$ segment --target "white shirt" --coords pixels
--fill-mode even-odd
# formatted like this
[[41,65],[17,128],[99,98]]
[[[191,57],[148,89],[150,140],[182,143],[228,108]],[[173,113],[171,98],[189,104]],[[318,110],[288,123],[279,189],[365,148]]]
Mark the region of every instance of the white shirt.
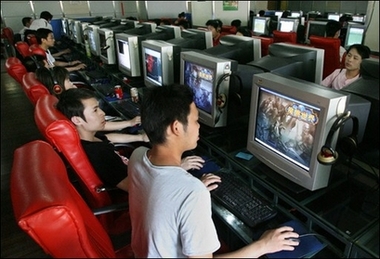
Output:
[[49,67],[54,67],[55,65],[54,66],[55,59],[52,55],[50,51],[51,50],[46,50],[46,56]]
[[49,29],[53,31],[52,25],[46,20],[42,18],[34,20],[33,21],[29,29],[32,30],[38,30],[40,28],[45,28]]

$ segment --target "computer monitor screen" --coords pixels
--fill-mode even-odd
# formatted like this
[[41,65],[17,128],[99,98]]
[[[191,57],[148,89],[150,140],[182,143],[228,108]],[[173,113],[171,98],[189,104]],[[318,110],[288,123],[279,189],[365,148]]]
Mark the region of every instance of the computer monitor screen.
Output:
[[141,41],[142,39],[140,35],[131,35],[123,33],[116,33],[115,36],[118,65],[118,68],[120,71],[128,76],[135,77],[141,76]]
[[142,58],[144,63],[143,67],[144,77],[144,82],[147,87],[160,86],[166,86],[174,83],[175,82],[179,83],[179,71],[180,51],[180,47],[174,45],[160,40],[146,40],[142,42]]
[[341,15],[339,14],[333,13],[329,13],[327,17],[329,19],[327,20],[332,20],[339,21],[339,19]]
[[363,15],[353,15],[352,17],[353,21],[352,19],[353,22],[357,22],[364,23],[365,21],[365,17],[367,16]]
[[270,17],[253,17],[252,26],[252,30],[254,35],[268,35],[269,33],[269,25]]
[[114,34],[112,30],[101,28],[102,29],[98,29],[99,40],[100,44],[100,57],[102,61],[106,64],[110,65],[116,63],[115,51]]
[[[331,166],[320,163],[317,159],[319,153],[326,140],[331,127],[339,114],[345,112],[348,95],[308,82],[300,82],[270,73],[254,74],[251,98],[247,146],[247,150],[252,153],[255,157],[281,175],[296,184],[311,191],[326,187],[328,183]],[[336,144],[336,135],[330,146],[334,149]]]
[[180,83],[188,85],[193,89],[194,95],[194,101],[197,106],[199,113],[199,122],[208,127],[223,127],[227,125],[228,104],[230,79],[229,75],[233,70],[233,61],[229,60],[210,56],[202,53],[191,51],[181,52],[180,79]]
[[278,25],[277,30],[284,32],[297,32],[297,28],[299,23],[299,20],[298,19],[290,18],[280,18],[278,22]]
[[294,18],[298,18],[302,16],[302,13],[299,11],[292,11],[290,16]]
[[280,75],[292,77],[315,83],[320,84],[322,80],[323,65],[324,57],[324,50],[322,49],[297,44],[281,43],[274,43],[269,46],[269,55],[266,56],[258,60],[253,61],[248,64],[262,69],[267,72],[272,72]]
[[312,21],[308,21],[306,29],[306,39],[309,40],[310,35],[325,37],[325,30],[327,22],[328,21],[318,21],[310,20]]
[[350,46],[354,44],[363,44],[364,40],[365,33],[366,29],[365,25],[358,24],[354,23],[349,23],[347,27],[347,29],[345,41],[344,46],[346,49]]
[[235,60],[240,64],[246,64],[251,61],[261,59],[261,40],[256,38],[249,37],[236,35],[226,35],[221,37],[220,42],[221,43],[216,46],[204,50],[202,51],[206,53],[216,57],[225,58]]
[[283,12],[284,11],[275,11],[275,15],[279,18],[278,19],[282,16]]
[[212,38],[212,32],[210,31],[201,30],[197,29],[187,29],[181,31],[181,37],[168,40],[166,41],[168,42],[181,47],[183,51],[184,50],[187,49],[187,50],[194,49],[202,50],[213,47]]
[[100,56],[100,44],[98,31],[99,27],[96,25],[89,25],[88,28],[87,35],[90,48],[91,54],[95,56]]

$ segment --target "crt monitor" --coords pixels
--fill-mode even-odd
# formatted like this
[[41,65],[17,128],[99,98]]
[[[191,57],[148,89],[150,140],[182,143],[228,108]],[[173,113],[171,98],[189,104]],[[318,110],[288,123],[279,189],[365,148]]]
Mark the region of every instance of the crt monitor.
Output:
[[271,72],[286,76],[291,76],[303,80],[320,84],[322,80],[322,76],[324,59],[324,50],[304,45],[284,43],[274,43],[269,46],[269,54],[262,58],[248,63],[248,64],[264,70],[266,72]]
[[306,29],[306,40],[309,40],[310,35],[325,37],[325,32],[327,21],[320,21],[310,20],[312,21],[308,21]]
[[180,84],[185,84],[192,88],[194,93],[194,100],[199,112],[199,122],[206,126],[214,128],[219,127],[223,127],[227,125],[227,119],[229,99],[230,74],[235,70],[237,65],[235,61],[222,58],[213,57],[203,53],[192,51],[181,52],[180,79]]
[[261,40],[256,38],[249,37],[236,35],[226,35],[221,37],[220,42],[217,46],[203,50],[203,52],[216,57],[225,58],[235,60],[240,64],[246,64],[254,60],[257,60],[261,58]]
[[146,39],[155,40],[162,40],[164,41],[176,38],[180,38],[181,36],[181,30],[179,26],[169,25],[160,25],[155,28],[155,31],[149,34],[145,35]]
[[352,17],[352,21],[355,22],[363,23],[364,25],[365,21],[366,15],[353,15]]
[[277,30],[284,32],[297,32],[297,29],[299,24],[299,20],[294,18],[280,18],[278,22],[278,25]]
[[81,39],[80,43],[84,48],[85,44],[85,40],[88,39],[88,32],[89,28],[87,27],[91,24],[87,22],[83,22],[82,20],[80,29]]
[[131,77],[138,77],[142,75],[141,48],[141,41],[146,39],[140,35],[132,35],[124,33],[116,33],[115,35],[116,49],[117,55],[118,69],[124,74]]
[[151,33],[154,32],[157,26],[155,23],[147,22],[141,22],[136,25],[135,28],[127,30],[124,31],[124,33],[132,35],[146,35]]
[[100,44],[98,31],[99,27],[98,25],[89,25],[88,28],[87,35],[89,43],[91,54],[95,56],[100,56]]
[[349,23],[347,27],[347,30],[345,39],[344,46],[346,49],[350,46],[354,44],[363,44],[366,30],[366,26],[361,24],[353,23]]
[[116,64],[115,46],[114,39],[114,34],[112,30],[104,28],[99,28],[98,31],[100,46],[100,57],[103,62],[104,63],[109,65]]
[[302,11],[291,11],[291,13],[290,17],[296,18],[300,18],[302,15],[303,14]]
[[68,36],[68,19],[66,18],[61,18],[62,28],[62,30],[61,35],[66,36]]
[[[313,191],[328,186],[331,165],[322,164],[317,159],[318,154],[325,143],[331,127],[338,116],[345,111],[349,96],[343,93],[308,82],[301,82],[271,73],[254,74],[252,88],[247,145],[247,150],[263,163],[275,171],[275,180],[279,174],[302,188]],[[331,139],[331,148],[335,149],[337,134]],[[278,182],[284,182],[282,178]],[[291,189],[295,191],[296,187]]]
[[202,50],[207,49],[213,47],[212,38],[212,32],[198,29],[187,29],[181,31],[181,37],[168,40],[165,42],[168,42],[181,47],[183,49],[181,50],[188,49],[195,49]]
[[174,45],[160,40],[146,40],[142,42],[142,54],[143,70],[143,74],[145,86],[149,87],[160,86],[166,86],[174,83],[175,82],[179,83],[179,69],[180,51],[180,47]]
[[327,18],[329,20],[334,20],[339,22],[339,21],[341,14],[337,13],[328,13]]
[[254,35],[258,36],[263,35],[269,35],[269,29],[270,17],[253,17],[252,26],[252,30]]

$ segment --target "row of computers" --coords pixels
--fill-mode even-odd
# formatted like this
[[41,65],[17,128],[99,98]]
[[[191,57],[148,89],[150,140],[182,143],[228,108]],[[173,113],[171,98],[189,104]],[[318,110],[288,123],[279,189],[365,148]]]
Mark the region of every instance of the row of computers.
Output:
[[[210,32],[199,30],[180,31],[180,37],[172,36],[167,39],[157,35],[165,31],[175,31],[175,26],[158,27],[168,29],[140,33],[141,28],[146,28],[145,23],[138,23],[135,28],[111,35],[104,35],[106,44],[99,46],[103,49],[112,48],[111,43],[106,41],[111,38],[119,69],[129,76],[143,76],[146,87],[162,87],[174,83],[188,84],[194,91],[194,100],[199,112],[199,120],[204,127],[221,128],[231,125],[238,117],[247,116],[249,120],[247,149],[259,159],[274,170],[298,185],[310,190],[322,188],[328,184],[330,167],[316,160],[322,146],[327,142],[333,148],[337,140],[337,135],[329,132],[338,114],[348,110],[359,119],[358,125],[348,123],[342,128],[340,136],[355,134],[359,142],[367,135],[372,133],[375,128],[372,121],[367,126],[367,119],[370,114],[378,114],[378,100],[361,98],[366,96],[366,82],[358,80],[352,91],[335,91],[321,86],[324,50],[307,46],[282,43],[270,44],[268,56],[261,57],[260,40],[254,38],[234,35],[227,35],[222,37],[219,45],[212,47],[208,45],[211,40]],[[193,38],[203,42],[203,46],[190,45]],[[143,69],[141,75],[132,71],[134,65]],[[98,28],[99,39],[103,29]],[[377,106],[377,110],[372,110],[371,106]],[[145,37],[151,34],[153,38]]]
[[[277,30],[285,32],[298,32],[298,27],[301,23],[299,18],[278,18],[278,21],[272,22],[273,17],[267,17],[253,17],[252,24],[252,31],[254,35],[270,35],[273,30]],[[347,26],[347,31],[344,46],[346,48],[351,45],[356,44],[362,44],[364,40],[366,29],[366,25],[362,23],[353,22],[349,22]],[[305,42],[308,42],[310,35],[325,37],[325,30],[328,19],[324,20],[310,20],[306,23],[305,28]],[[276,25],[273,28],[273,23]]]

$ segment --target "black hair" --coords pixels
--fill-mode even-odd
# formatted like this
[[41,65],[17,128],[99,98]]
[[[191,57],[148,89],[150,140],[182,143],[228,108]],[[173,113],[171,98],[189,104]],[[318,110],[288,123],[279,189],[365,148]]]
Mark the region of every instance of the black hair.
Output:
[[265,14],[265,10],[260,10],[259,12],[259,16],[264,16]]
[[32,17],[24,17],[23,19],[22,17],[22,22],[23,26],[27,26],[26,25],[28,22],[29,24],[32,19]]
[[49,92],[58,97],[59,99],[61,94],[56,94],[53,89],[55,84],[57,83],[63,90],[64,91],[69,89],[65,89],[65,80],[69,78],[69,73],[67,69],[63,67],[57,66],[54,67],[49,69],[45,67],[41,67],[39,68],[35,71],[36,77],[44,86],[48,88]]
[[23,63],[28,72],[35,72],[38,68],[43,67],[45,66],[45,62],[44,64],[45,57],[41,55],[37,55],[35,54],[24,58]]
[[42,43],[42,39],[47,39],[48,35],[51,33],[53,33],[53,31],[49,29],[45,28],[39,28],[36,32],[35,34],[38,44],[41,44]]
[[185,30],[186,29],[190,28],[190,24],[189,21],[185,20],[181,20],[179,21],[178,21],[176,25],[178,26],[182,26]]
[[370,57],[371,51],[369,47],[365,45],[361,44],[352,44],[354,45],[349,46],[347,50],[347,54],[351,49],[355,48],[362,59],[366,59]]
[[329,20],[326,24],[325,28],[326,36],[327,37],[334,37],[336,33],[340,30],[341,30],[342,26],[340,22],[333,20]]
[[178,18],[185,18],[186,17],[185,12],[182,12],[178,14]]
[[212,20],[208,20],[206,23],[206,26],[210,26],[214,27],[216,31],[221,31],[222,25],[223,27],[223,22],[219,19],[210,19]]
[[50,12],[46,11],[42,11],[40,14],[40,18],[42,18],[48,21],[51,20],[52,20],[53,16]]
[[152,144],[163,144],[166,140],[166,130],[168,126],[176,120],[182,123],[185,127],[189,124],[187,118],[190,113],[190,106],[193,101],[193,92],[189,86],[180,84],[172,84],[171,86],[150,88],[145,90],[141,106],[141,117],[143,128],[149,139]]
[[85,100],[93,98],[97,99],[97,97],[94,91],[84,88],[73,88],[62,92],[60,96],[59,100],[56,106],[58,110],[64,114],[68,119],[70,119],[75,116],[79,116],[80,117],[84,120],[86,121],[84,114],[84,106],[81,100]]
[[291,12],[288,10],[287,10],[283,12],[281,16],[281,18],[289,18],[287,17],[291,16]]
[[231,26],[234,26],[238,28],[240,27],[242,22],[240,21],[242,20],[236,19],[232,21],[231,22]]

